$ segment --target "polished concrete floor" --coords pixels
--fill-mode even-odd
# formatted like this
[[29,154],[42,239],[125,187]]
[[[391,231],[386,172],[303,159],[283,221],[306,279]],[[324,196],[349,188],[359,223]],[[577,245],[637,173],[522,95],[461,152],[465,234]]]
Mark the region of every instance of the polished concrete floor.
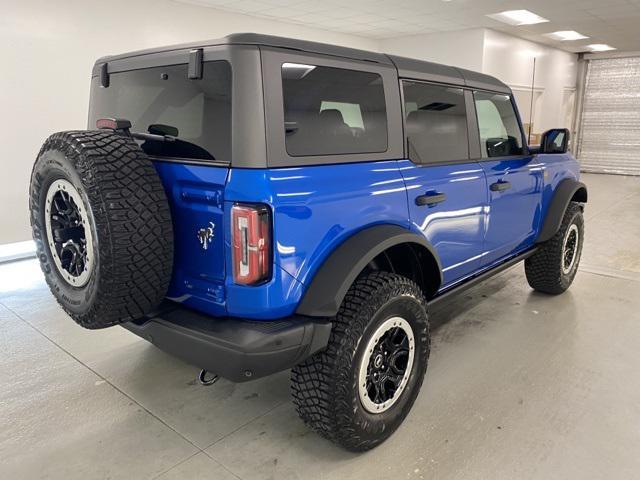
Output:
[[204,388],[196,382],[197,369],[165,354],[120,328],[89,332],[77,326],[60,311],[44,285],[35,260],[0,265],[0,479],[54,478],[59,479],[188,479],[399,479],[625,479],[640,478],[640,178],[584,175],[591,192],[586,214],[586,242],[580,271],[572,288],[563,296],[549,297],[530,291],[520,266],[501,274],[433,314],[434,331],[433,350],[425,385],[407,421],[386,444],[362,456],[344,452],[307,430],[297,416],[289,400],[287,372],[246,384],[223,382]]

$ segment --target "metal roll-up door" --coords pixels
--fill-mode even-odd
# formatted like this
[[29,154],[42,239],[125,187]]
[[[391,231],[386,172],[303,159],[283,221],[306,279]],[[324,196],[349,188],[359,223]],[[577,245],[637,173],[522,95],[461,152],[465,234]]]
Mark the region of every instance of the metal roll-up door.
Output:
[[640,56],[626,58],[594,59],[589,61],[585,86],[580,128],[581,132],[580,142],[577,156],[584,171],[636,175],[640,175]]

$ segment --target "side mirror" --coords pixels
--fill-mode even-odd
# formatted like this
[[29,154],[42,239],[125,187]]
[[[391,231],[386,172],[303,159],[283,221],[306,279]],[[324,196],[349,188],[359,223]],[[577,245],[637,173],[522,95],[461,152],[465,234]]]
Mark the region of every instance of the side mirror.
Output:
[[496,138],[488,138],[485,143],[488,157],[498,157],[518,155],[522,154],[522,149],[518,146],[516,138],[511,136],[504,138],[500,137]]
[[539,153],[554,154],[562,154],[567,152],[569,143],[570,133],[568,129],[564,128],[560,129],[552,129],[547,131],[542,135],[541,140]]

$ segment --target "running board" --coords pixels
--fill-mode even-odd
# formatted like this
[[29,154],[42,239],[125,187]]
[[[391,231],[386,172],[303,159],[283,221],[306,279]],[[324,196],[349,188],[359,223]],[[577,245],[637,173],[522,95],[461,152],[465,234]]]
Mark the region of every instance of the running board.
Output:
[[537,251],[538,247],[533,247],[532,249],[528,250],[485,271],[464,281],[463,282],[440,293],[427,302],[430,307],[434,307],[438,305],[442,302],[452,298],[459,294],[500,273],[512,267],[532,255]]

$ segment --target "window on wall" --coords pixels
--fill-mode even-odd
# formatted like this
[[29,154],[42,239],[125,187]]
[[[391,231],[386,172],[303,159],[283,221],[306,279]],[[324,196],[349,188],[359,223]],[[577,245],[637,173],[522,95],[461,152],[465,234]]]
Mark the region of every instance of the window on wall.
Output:
[[474,96],[478,123],[482,157],[488,158],[523,154],[523,141],[518,119],[509,95],[475,91]]
[[285,120],[285,141],[288,154],[292,156],[313,156],[384,152],[387,148],[387,125],[385,101],[382,77],[375,73],[329,67],[288,63],[282,64],[283,97]]
[[406,121],[406,134],[408,141],[410,158],[417,163],[427,164],[468,159],[468,134],[464,91],[459,88],[428,84],[416,82],[404,81],[403,87]]

